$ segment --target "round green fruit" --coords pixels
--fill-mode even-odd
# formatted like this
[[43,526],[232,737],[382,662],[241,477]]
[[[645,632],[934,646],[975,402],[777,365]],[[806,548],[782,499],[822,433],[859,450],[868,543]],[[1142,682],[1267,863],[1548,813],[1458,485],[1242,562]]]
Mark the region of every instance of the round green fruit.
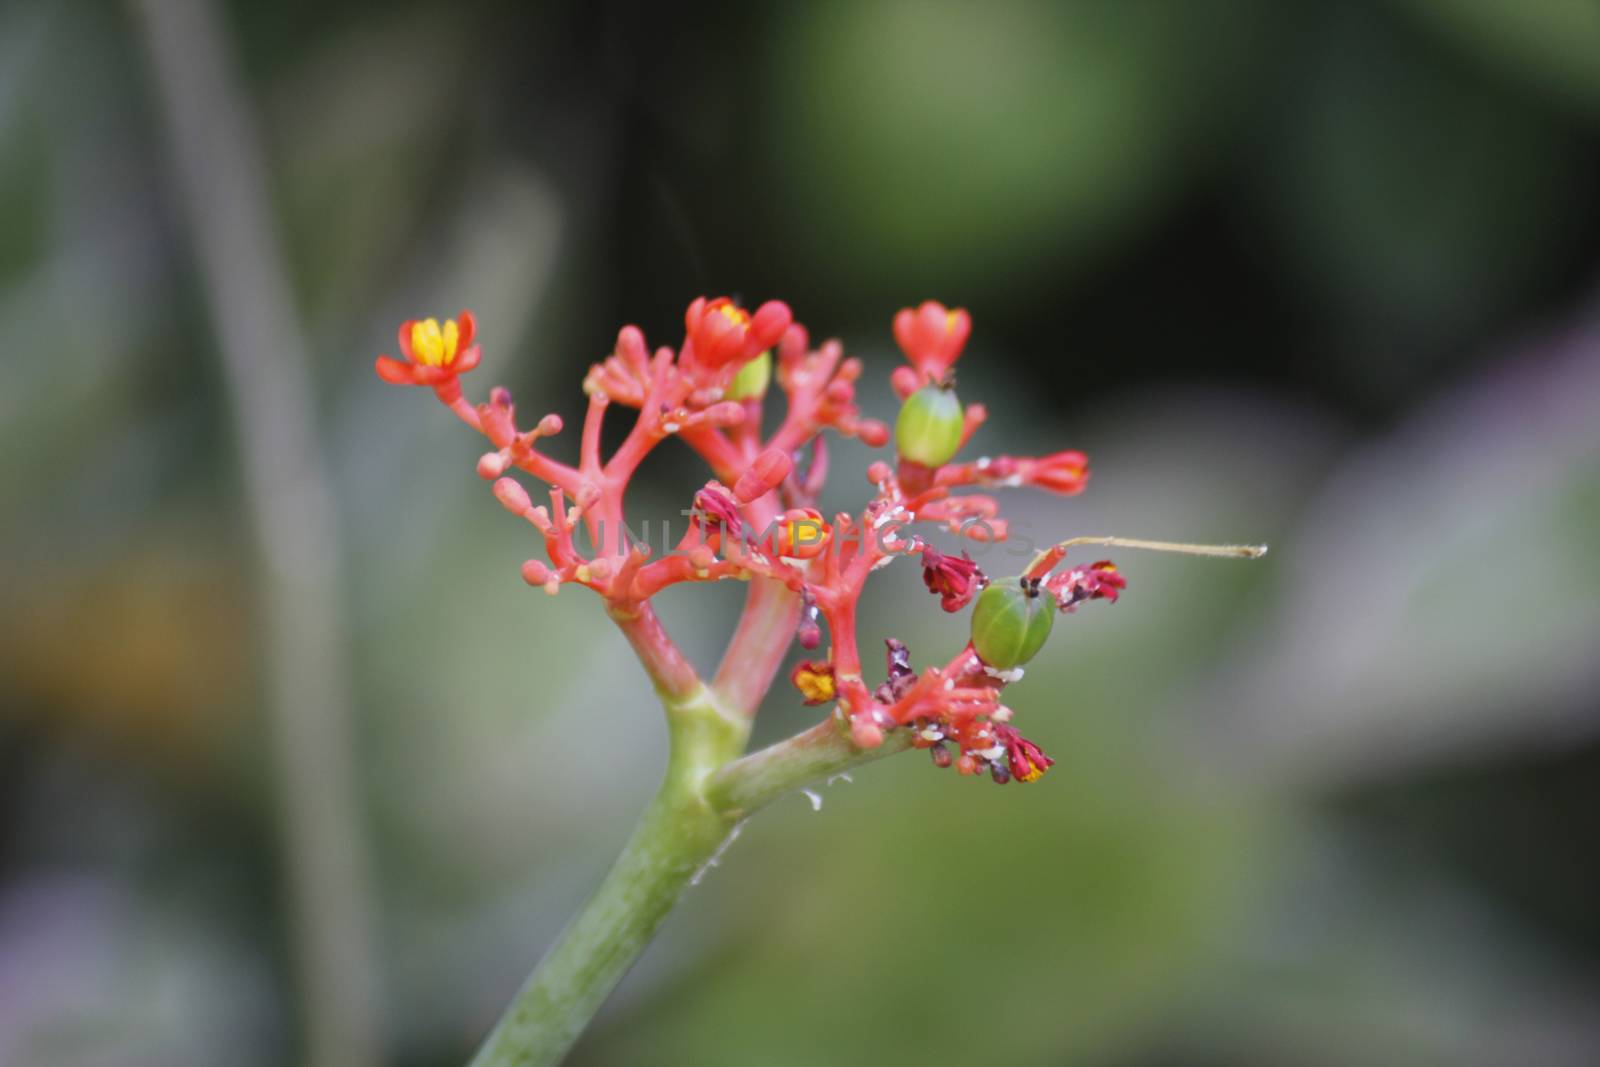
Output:
[[971,637],[974,648],[986,664],[1000,670],[1008,670],[1029,662],[1044,644],[1052,629],[1056,606],[1054,598],[1040,592],[1038,581],[1014,577],[995,581],[987,586],[977,598],[971,621]]
[[939,466],[949,461],[960,448],[964,425],[963,409],[953,389],[927,384],[905,400],[898,416],[895,429],[896,446],[901,457],[930,468]]

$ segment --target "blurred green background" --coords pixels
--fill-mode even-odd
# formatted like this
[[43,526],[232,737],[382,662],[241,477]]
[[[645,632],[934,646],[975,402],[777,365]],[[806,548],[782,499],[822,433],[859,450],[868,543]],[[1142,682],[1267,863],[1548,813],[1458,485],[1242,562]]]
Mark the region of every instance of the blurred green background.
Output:
[[[195,244],[229,194],[257,191],[310,366],[307,453],[332,494],[338,536],[312,538],[341,618],[333,661],[350,699],[326,711],[352,738],[353,866],[368,872],[338,916],[370,932],[379,1060],[408,1067],[459,1064],[608,863],[654,785],[666,739],[646,683],[592,597],[530,593],[516,568],[540,549],[473,476],[479,444],[424,395],[381,386],[369,366],[403,317],[473,307],[487,352],[468,394],[505,381],[530,411],[579,415],[581,374],[628,321],[675,345],[685,304],[701,292],[788,299],[802,321],[866,359],[865,406],[891,418],[892,312],[929,296],[973,311],[962,396],[990,403],[981,451],[1088,450],[1096,477],[1085,497],[1008,499],[1014,522],[1036,540],[1079,533],[1273,543],[1255,565],[1123,555],[1127,597],[1071,616],[1010,703],[1059,766],[1028,789],[961,780],[908,754],[763,814],[688,898],[573,1056],[574,1064],[1580,1065],[1599,1062],[1600,581],[1600,6],[1586,0],[1088,0],[1078,3],[577,4],[14,0],[0,10],[0,1063],[11,1065],[301,1064],[315,1004],[299,985],[282,812],[294,781],[271,755],[270,567],[258,561],[238,396],[230,397],[217,285],[252,270],[248,255],[200,261]],[[895,634],[926,664],[958,647],[964,620],[932,613],[913,567],[876,581],[862,641]],[[738,589],[670,593],[667,624],[706,666],[731,627]],[[184,182],[161,78],[232,132],[192,155],[214,201]],[[678,452],[652,460],[634,512],[675,516],[704,474]],[[763,742],[815,721],[780,685],[757,726]],[[832,504],[859,503],[865,448],[837,448]],[[153,46],[161,20],[214,30],[176,53]],[[227,168],[242,143],[253,184]]]

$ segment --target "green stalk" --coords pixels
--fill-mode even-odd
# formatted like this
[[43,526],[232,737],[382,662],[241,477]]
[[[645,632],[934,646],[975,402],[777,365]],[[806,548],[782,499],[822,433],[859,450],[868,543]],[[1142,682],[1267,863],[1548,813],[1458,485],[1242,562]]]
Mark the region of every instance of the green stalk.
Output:
[[888,733],[880,747],[863,751],[852,742],[848,727],[831,715],[808,730],[724,766],[706,782],[706,797],[717,810],[741,820],[768,803],[809,783],[819,781],[858,765],[898,753],[911,745],[910,730],[900,729]]
[[831,716],[811,729],[744,758],[737,758],[748,736],[749,719],[724,709],[716,694],[703,687],[679,702],[664,698],[673,745],[663,783],[605,880],[529,978],[473,1060],[470,1067],[541,1067],[559,1062],[655,934],[694,877],[724,847],[743,818],[778,797],[856,765],[903,750],[910,742],[906,730],[892,732],[881,747],[867,752],[853,746],[847,729]]
[[713,771],[738,755],[748,735],[749,720],[724,713],[711,692],[703,687],[686,700],[665,702],[671,735],[671,755],[664,780],[626,846],[601,885],[533,973],[472,1061],[473,1067],[535,1067],[559,1062],[659,928],[692,878],[728,839],[739,820],[714,809],[705,799],[702,785]]

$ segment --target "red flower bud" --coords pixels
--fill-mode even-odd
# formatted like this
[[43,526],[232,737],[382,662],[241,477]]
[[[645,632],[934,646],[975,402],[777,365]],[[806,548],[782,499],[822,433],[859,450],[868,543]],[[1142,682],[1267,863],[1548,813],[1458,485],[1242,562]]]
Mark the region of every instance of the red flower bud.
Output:
[[504,508],[514,515],[521,516],[527,513],[533,506],[528,493],[522,485],[511,477],[501,477],[492,485],[495,495]]
[[792,470],[793,464],[789,456],[780,449],[772,448],[761,453],[735,483],[733,491],[736,498],[743,503],[754,501],[779,486]]

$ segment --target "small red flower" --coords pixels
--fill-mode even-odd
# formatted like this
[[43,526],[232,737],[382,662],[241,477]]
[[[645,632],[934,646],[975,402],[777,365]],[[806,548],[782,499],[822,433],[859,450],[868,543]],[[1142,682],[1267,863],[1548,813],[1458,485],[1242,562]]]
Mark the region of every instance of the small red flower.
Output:
[[929,591],[940,596],[942,610],[955,613],[965,607],[987,583],[987,578],[964,550],[959,558],[941,553],[931,546],[924,546],[922,550],[923,579]]
[[1029,486],[1064,495],[1074,495],[1083,491],[1090,477],[1088,458],[1081,451],[1067,450],[1040,457],[1021,457],[1005,455],[984,458],[968,463],[946,465],[938,471],[935,480],[936,484],[953,487],[966,485],[1012,487]]
[[1111,561],[1104,560],[1089,564],[1080,565],[1053,575],[1045,582],[1045,586],[1056,598],[1060,610],[1070,613],[1075,611],[1076,606],[1086,601],[1103,599],[1114,603],[1126,586],[1126,580]]
[[471,343],[475,334],[475,319],[470,311],[463,310],[458,320],[446,320],[442,326],[437,319],[407,320],[399,329],[398,342],[404,361],[381,354],[374,362],[378,376],[393,384],[438,386],[475,368],[481,359],[481,349]]
[[1081,451],[1069,450],[1023,461],[1023,479],[1026,484],[1042,489],[1063,494],[1074,494],[1082,491],[1088,479],[1088,459]]
[[915,309],[902,309],[893,320],[893,331],[897,342],[911,363],[926,381],[941,381],[959,357],[971,331],[971,318],[964,309],[951,310],[936,301],[926,301]]
[[[1012,727],[1002,724],[996,724],[992,727],[995,738],[1005,749],[1010,776],[1023,783],[1035,781],[1045,773],[1054,763],[1037,745],[1023,737]],[[997,781],[1001,781],[998,761],[991,766]]]
[[737,503],[719,483],[713,481],[698,492],[694,498],[691,519],[705,528],[713,524],[720,525],[723,531],[736,539],[742,537],[744,527]]
[[687,342],[683,356],[685,361],[713,369],[736,363],[741,365],[770,348],[780,340],[792,321],[792,315],[788,306],[780,301],[767,301],[752,315],[725,296],[711,300],[701,297],[692,302],[686,313]]
[[777,556],[790,559],[809,560],[818,557],[826,550],[832,539],[832,528],[823,518],[821,512],[814,508],[789,508],[769,530],[770,535],[763,542],[763,549]]

